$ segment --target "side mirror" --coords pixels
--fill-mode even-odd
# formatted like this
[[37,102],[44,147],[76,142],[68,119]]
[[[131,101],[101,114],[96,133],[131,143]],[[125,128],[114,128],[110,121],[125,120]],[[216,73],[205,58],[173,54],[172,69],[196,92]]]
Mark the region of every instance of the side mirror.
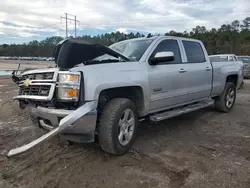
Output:
[[166,62],[175,60],[174,59],[174,53],[169,51],[167,52],[157,52],[153,58],[152,56],[149,60],[149,64],[151,65],[155,65],[161,62]]

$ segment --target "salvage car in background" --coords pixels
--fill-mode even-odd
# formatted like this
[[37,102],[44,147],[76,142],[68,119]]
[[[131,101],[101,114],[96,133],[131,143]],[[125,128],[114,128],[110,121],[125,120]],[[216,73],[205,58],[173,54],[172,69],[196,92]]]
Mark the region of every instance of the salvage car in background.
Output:
[[213,105],[221,112],[230,112],[234,106],[237,90],[242,82],[243,78],[242,65],[231,61],[211,62],[208,57],[206,49],[201,41],[188,38],[182,38],[167,36],[159,36],[157,37],[137,38],[116,43],[109,47],[89,41],[77,39],[67,39],[59,43],[55,50],[55,58],[57,67],[53,68],[32,70],[25,72],[18,78],[19,92],[15,99],[27,106],[27,110],[31,113],[32,118],[38,127],[48,130],[49,132],[28,144],[9,151],[8,156],[17,155],[58,134],[68,140],[81,143],[98,142],[103,150],[111,154],[121,155],[127,152],[131,147],[136,136],[138,121],[146,120],[156,122]]
[[210,55],[209,58],[211,62],[215,62],[230,61],[238,61],[238,59],[236,55],[234,54],[219,54],[215,55]]
[[243,62],[244,66],[244,78],[250,78],[250,56],[237,56],[238,59]]
[[24,57],[8,56],[0,56],[0,60],[20,60],[35,61],[54,61],[54,58],[52,57]]

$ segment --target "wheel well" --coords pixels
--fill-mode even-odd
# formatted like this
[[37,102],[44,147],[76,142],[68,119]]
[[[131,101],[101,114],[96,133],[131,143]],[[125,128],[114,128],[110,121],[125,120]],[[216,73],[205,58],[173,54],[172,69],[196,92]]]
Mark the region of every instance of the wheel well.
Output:
[[230,75],[228,76],[227,77],[226,82],[230,82],[234,83],[235,86],[237,86],[238,79],[238,75]]
[[127,87],[122,87],[106,89],[100,92],[98,102],[98,111],[102,111],[103,108],[108,101],[115,98],[127,98],[131,100],[135,103],[138,115],[139,116],[141,116],[142,112],[144,109],[144,97],[142,88],[139,86],[129,86]]

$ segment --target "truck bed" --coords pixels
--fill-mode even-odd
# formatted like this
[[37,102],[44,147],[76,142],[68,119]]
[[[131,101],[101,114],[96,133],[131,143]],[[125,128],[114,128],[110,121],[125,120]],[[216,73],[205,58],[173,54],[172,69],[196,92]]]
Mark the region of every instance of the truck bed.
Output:
[[239,75],[238,78],[236,87],[239,88],[241,83],[243,80],[243,63],[240,61],[224,61],[220,62],[211,62],[213,69],[212,93],[210,94],[213,96],[215,96],[219,94],[223,91],[226,80],[228,75],[237,71]]

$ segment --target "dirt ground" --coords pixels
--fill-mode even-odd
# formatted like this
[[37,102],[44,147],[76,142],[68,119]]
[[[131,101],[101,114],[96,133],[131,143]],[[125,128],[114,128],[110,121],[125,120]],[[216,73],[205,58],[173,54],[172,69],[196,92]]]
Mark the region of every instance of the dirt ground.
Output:
[[53,188],[90,188],[94,187],[111,188],[115,187],[144,188],[160,187],[165,188],[234,188],[250,188],[250,81],[245,81],[245,87],[238,92],[236,105],[232,112],[227,114],[216,112],[213,108],[209,108],[184,115],[157,124],[147,123],[141,124],[138,131],[138,137],[132,149],[128,154],[119,157],[106,154],[95,144],[86,145],[80,144],[69,145],[65,142],[61,142],[56,137],[21,155],[11,158],[6,158],[6,152],[31,140],[44,132],[31,124],[26,113],[20,110],[12,98],[17,92],[17,86],[12,83],[9,77],[0,77],[0,168],[0,188],[40,188],[44,187]]

